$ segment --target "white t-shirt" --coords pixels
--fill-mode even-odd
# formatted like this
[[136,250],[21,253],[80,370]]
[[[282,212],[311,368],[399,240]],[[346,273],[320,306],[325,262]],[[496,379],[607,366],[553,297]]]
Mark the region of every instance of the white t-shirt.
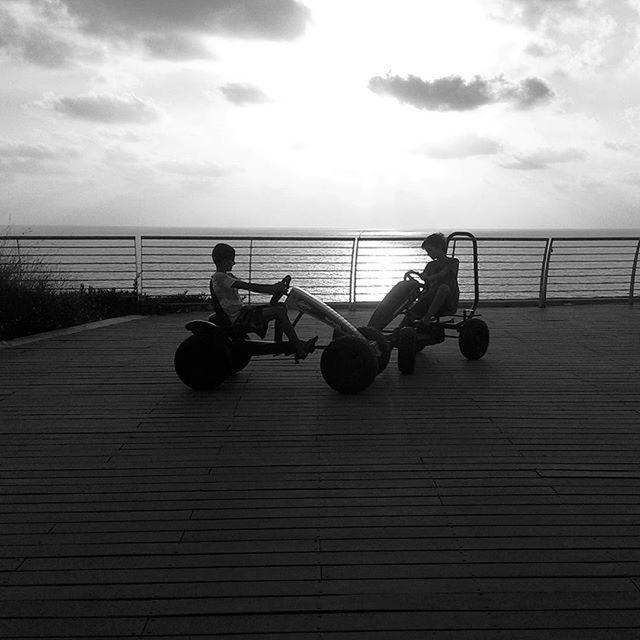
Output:
[[238,280],[232,273],[216,271],[211,278],[212,288],[220,304],[232,323],[235,321],[243,307],[243,302],[238,289],[232,286],[234,282]]

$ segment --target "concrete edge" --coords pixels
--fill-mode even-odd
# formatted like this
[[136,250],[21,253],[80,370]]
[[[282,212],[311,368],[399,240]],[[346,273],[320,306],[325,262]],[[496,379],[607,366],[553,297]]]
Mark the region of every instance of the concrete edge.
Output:
[[129,315],[93,322],[31,335],[0,342],[0,349],[20,346],[61,336],[73,334],[85,331],[145,318],[149,316],[139,315]]

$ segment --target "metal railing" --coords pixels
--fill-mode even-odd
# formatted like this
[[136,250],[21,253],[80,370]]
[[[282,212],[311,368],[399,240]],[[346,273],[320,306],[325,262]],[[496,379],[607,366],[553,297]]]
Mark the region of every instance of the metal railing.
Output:
[[[183,293],[206,295],[212,270],[211,249],[216,242],[223,241],[233,245],[237,252],[234,272],[245,279],[260,282],[274,282],[287,273],[292,275],[295,283],[330,303],[376,303],[407,270],[423,268],[426,257],[420,246],[423,236],[368,235],[364,232],[356,235],[318,236],[259,236],[223,235],[165,236],[157,235],[127,236],[5,236],[0,242],[0,260],[11,260],[24,267],[25,279],[45,276],[59,289],[85,287],[123,289],[153,296]],[[564,300],[635,300],[640,250],[640,237],[534,237],[478,236],[480,303],[508,302],[544,305]],[[471,242],[456,240],[450,250],[460,261],[459,277],[462,300],[472,298],[473,271]],[[264,297],[253,294],[248,301],[262,301]]]

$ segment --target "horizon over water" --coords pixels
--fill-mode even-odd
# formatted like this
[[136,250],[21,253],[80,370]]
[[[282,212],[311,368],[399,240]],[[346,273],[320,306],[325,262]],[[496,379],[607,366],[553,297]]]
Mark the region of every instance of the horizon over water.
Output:
[[455,231],[468,231],[479,237],[564,237],[571,236],[594,237],[636,237],[640,235],[640,225],[637,229],[591,228],[541,228],[537,229],[517,228],[460,228],[454,227],[414,229],[399,229],[395,228],[379,229],[343,228],[258,226],[250,227],[216,227],[133,225],[106,226],[90,225],[7,225],[3,231],[3,235],[10,236],[55,236],[109,236],[124,235],[215,236],[227,237],[250,236],[282,236],[286,237],[305,236],[330,237],[365,235],[370,236],[420,236],[439,230],[446,234]]

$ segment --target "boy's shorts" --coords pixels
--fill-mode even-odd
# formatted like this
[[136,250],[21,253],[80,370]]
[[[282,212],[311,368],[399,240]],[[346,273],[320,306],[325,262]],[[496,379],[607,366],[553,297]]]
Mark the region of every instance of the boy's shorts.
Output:
[[267,334],[268,322],[264,319],[262,311],[270,305],[245,305],[233,324],[238,325],[248,332],[254,332],[262,338]]

